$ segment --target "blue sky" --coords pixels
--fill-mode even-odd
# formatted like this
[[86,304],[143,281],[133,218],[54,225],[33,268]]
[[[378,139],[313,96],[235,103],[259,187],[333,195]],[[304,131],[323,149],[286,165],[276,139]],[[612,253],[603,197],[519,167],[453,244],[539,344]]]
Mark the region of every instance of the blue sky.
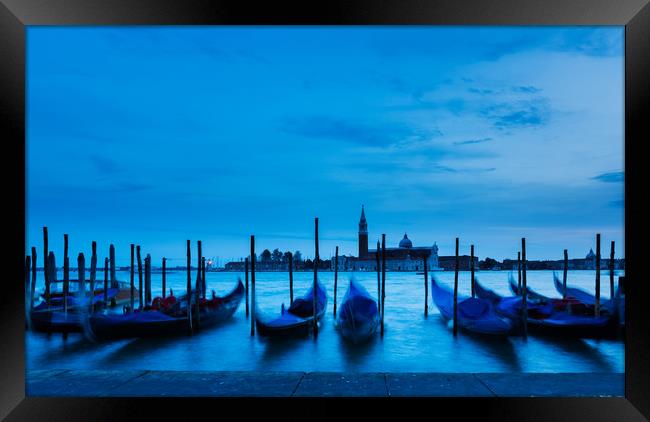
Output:
[[618,255],[623,256],[624,192],[624,27],[267,27],[29,27],[27,34],[27,245],[42,248],[42,226],[49,226],[51,247],[60,257],[64,233],[70,233],[71,254],[89,251],[91,240],[98,240],[100,257],[106,255],[110,241],[116,244],[119,264],[128,264],[129,243],[138,243],[157,260],[165,255],[182,265],[186,239],[203,239],[205,254],[223,261],[247,255],[249,234],[256,234],[258,249],[277,247],[313,256],[313,217],[320,217],[321,257],[329,257],[337,244],[344,254],[355,254],[360,205],[365,204],[371,243],[386,232],[388,245],[396,245],[406,231],[416,247],[438,243],[441,255],[452,255],[456,235],[465,254],[473,242],[480,257],[515,258],[522,236],[526,236],[529,259],[561,259],[564,247],[574,257],[585,256],[600,231],[607,255],[610,240],[616,240]]

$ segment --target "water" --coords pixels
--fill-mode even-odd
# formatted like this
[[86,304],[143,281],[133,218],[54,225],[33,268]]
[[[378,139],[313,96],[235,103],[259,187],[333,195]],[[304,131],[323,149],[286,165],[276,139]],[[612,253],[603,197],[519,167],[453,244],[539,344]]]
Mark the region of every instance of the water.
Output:
[[[327,311],[316,340],[312,337],[280,341],[250,336],[250,320],[246,319],[244,301],[230,321],[190,336],[162,339],[138,339],[99,343],[88,342],[80,334],[71,334],[66,341],[58,334],[26,333],[26,365],[28,370],[53,368],[121,370],[129,369],[164,370],[216,370],[412,372],[624,372],[624,344],[622,340],[555,339],[530,336],[527,341],[517,337],[489,340],[461,333],[454,339],[449,325],[443,323],[429,293],[429,317],[424,318],[424,276],[413,273],[387,273],[386,287],[385,334],[382,340],[378,334],[368,344],[353,346],[345,342],[334,327],[333,310],[333,272],[324,272],[318,277],[326,287],[328,296]],[[278,314],[281,303],[289,304],[289,283],[287,273],[257,273],[256,294],[260,312],[270,315]],[[238,276],[243,279],[243,273],[207,273],[208,293],[213,289],[222,296],[234,287]],[[553,286],[552,271],[528,271],[528,285],[537,292],[559,298]],[[352,275],[365,286],[372,295],[377,295],[376,273],[339,273],[338,304],[347,289],[347,282]],[[507,284],[508,272],[502,271],[476,272],[481,283],[504,295],[510,295]],[[569,285],[594,292],[595,271],[569,271]],[[294,298],[303,295],[312,283],[313,272],[294,273]],[[167,282],[177,295],[185,291],[186,273],[181,271],[167,274]],[[458,291],[469,296],[469,272],[461,272]],[[435,272],[442,284],[453,286],[454,272]],[[605,271],[601,277],[603,301],[609,298],[609,275]],[[161,294],[161,274],[152,274],[153,294]],[[129,280],[129,273],[118,272],[118,280]]]

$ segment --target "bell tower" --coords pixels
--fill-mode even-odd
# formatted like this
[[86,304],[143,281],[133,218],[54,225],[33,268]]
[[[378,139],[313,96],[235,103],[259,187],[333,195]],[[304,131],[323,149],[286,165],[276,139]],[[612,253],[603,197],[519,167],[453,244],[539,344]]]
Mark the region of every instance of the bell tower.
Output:
[[359,253],[359,258],[366,258],[368,255],[368,236],[367,223],[364,210],[364,206],[362,204],[362,210],[360,219],[359,224],[358,243]]

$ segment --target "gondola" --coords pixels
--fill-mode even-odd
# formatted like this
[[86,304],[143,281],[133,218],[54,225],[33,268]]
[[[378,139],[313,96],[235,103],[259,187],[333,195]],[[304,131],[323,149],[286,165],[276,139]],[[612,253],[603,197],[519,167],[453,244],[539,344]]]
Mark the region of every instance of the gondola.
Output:
[[[89,311],[90,300],[90,296],[78,296],[73,293],[68,296],[67,301],[67,310],[64,309],[63,298],[62,294],[51,298],[49,306],[46,301],[42,301],[33,307],[29,313],[28,328],[34,331],[51,333],[56,332],[62,332],[67,333],[83,331],[82,324],[82,320]],[[94,294],[92,302],[94,306],[103,306],[104,302],[104,295],[101,291],[99,294]],[[116,299],[120,293],[120,289],[108,288],[108,299],[114,304]]]
[[[514,295],[518,296],[522,296],[522,288],[520,288],[517,282],[513,278],[512,274],[509,274],[508,280],[510,289]],[[527,298],[534,300],[547,301],[551,299],[546,296],[540,294],[531,289],[528,285],[526,289]]]
[[[89,316],[86,331],[91,339],[102,340],[125,338],[142,337],[171,336],[189,333],[189,321],[186,301],[171,296],[165,299],[156,298],[152,301],[153,305],[133,312],[121,314],[94,314]],[[227,295],[223,297],[218,297],[213,294],[213,299],[199,301],[199,326],[203,328],[212,326],[231,317],[238,307],[245,293],[243,283],[239,280],[237,286]],[[196,321],[196,316],[192,316],[193,321]]]
[[[474,297],[464,297],[458,296],[457,301],[457,322],[460,329],[477,334],[495,336],[506,336],[514,333],[514,325],[511,319],[505,318],[496,314],[491,303],[487,300]],[[431,277],[432,295],[433,301],[439,310],[443,319],[448,321],[453,319],[453,292],[437,283],[434,276]]]
[[[594,307],[593,303],[586,303],[574,297],[568,297],[564,299],[552,298],[537,293],[527,286],[526,290],[527,294],[527,299],[534,302],[549,302],[560,303],[556,301],[564,300],[563,304],[570,309],[571,313],[577,315],[594,315]],[[509,282],[510,290],[517,296],[522,296],[522,290],[514,280],[511,274],[509,277]],[[609,311],[605,310],[605,313],[610,313]]]
[[[268,319],[260,315],[256,308],[255,317],[255,322],[258,333],[262,336],[276,336],[280,337],[303,336],[307,336],[313,327],[313,287],[310,287],[306,294],[300,298],[295,299],[287,310],[282,304],[281,313],[277,318]],[[327,302],[327,298],[325,289],[320,282],[317,282],[316,297],[316,316],[317,320],[321,319],[325,312]]]
[[[121,281],[114,282],[118,287],[108,287],[108,297],[111,306],[123,305],[129,302],[131,293],[130,286],[127,282]],[[63,291],[60,290],[50,292],[50,306],[63,306]],[[103,300],[103,282],[98,282],[95,286],[95,298],[100,295]],[[79,291],[73,291],[68,293],[68,298],[74,298],[71,300],[79,300],[80,298]],[[69,284],[72,286],[79,286],[79,280],[69,280]],[[62,284],[62,280],[57,280],[50,283],[53,285]],[[44,302],[46,298],[43,291],[39,295]],[[86,295],[88,295],[89,281],[86,281]],[[137,289],[135,289],[136,295],[137,297]]]
[[[531,298],[526,300],[527,314],[527,326],[528,330],[535,333],[559,336],[566,336],[582,338],[610,338],[617,336],[616,319],[613,315],[603,315],[597,318],[574,299],[551,299],[541,300],[537,298]],[[477,296],[491,302],[497,314],[512,320],[517,327],[521,329],[523,304],[521,296],[504,297],[485,287],[475,280],[475,291]],[[583,310],[579,313],[573,313],[573,309]]]
[[380,321],[377,303],[369,294],[364,287],[353,280],[351,280],[347,291],[344,297],[337,315],[337,327],[344,338],[354,343],[360,343],[369,339],[375,333]]
[[[566,286],[566,295],[565,295],[563,282],[559,280],[554,271],[553,276],[555,289],[559,294],[578,301],[591,307],[595,307],[596,300],[595,296],[581,289]],[[625,296],[621,294],[620,286],[617,286],[614,297],[604,301],[601,301],[600,306],[601,313],[605,312],[612,315],[617,314],[620,325],[624,325],[625,309]]]
[[81,313],[70,311],[66,312],[59,308],[55,309],[43,309],[30,312],[28,326],[33,331],[50,333],[54,332],[69,333],[82,331],[82,323],[83,317]]

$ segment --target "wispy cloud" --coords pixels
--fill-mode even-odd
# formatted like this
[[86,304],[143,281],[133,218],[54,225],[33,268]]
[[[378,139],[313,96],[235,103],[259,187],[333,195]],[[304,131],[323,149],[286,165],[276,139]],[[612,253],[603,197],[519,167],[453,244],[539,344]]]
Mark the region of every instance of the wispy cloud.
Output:
[[520,93],[527,93],[532,94],[537,93],[541,91],[541,89],[533,86],[518,86],[514,87],[511,87],[512,91]]
[[521,32],[515,36],[496,43],[487,51],[486,58],[496,60],[506,55],[529,51],[533,49],[547,51],[577,54],[596,57],[615,56],[623,56],[623,32],[622,28],[618,31],[605,28],[585,28],[562,30],[554,30],[550,29],[534,32]]
[[378,122],[371,124],[354,119],[348,119],[325,117],[288,118],[280,127],[284,132],[312,139],[338,140],[364,146],[383,147],[402,143],[427,141],[442,134],[438,129],[423,129],[415,128],[403,123]]
[[549,102],[543,98],[536,98],[534,99],[500,103],[486,106],[481,112],[484,117],[491,121],[497,129],[526,128],[536,127],[544,125],[548,122],[551,112]]
[[494,90],[485,88],[469,88],[468,91],[475,94],[484,95],[494,94],[495,92]]
[[608,172],[600,174],[596,176],[592,177],[592,179],[607,183],[615,183],[624,182],[624,173],[623,171],[619,171],[617,172]]
[[456,145],[466,145],[483,143],[492,141],[493,139],[494,138],[486,137],[488,138],[475,139],[462,141],[457,141],[453,143]]

